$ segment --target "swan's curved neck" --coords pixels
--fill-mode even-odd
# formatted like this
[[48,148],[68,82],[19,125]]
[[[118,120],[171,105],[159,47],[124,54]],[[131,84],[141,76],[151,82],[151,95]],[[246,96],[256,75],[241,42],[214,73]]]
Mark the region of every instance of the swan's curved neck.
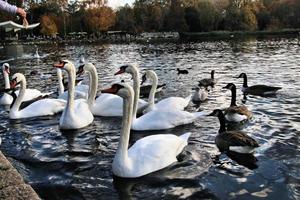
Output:
[[18,96],[11,108],[11,111],[14,112],[19,111],[19,108],[21,104],[25,94],[26,88],[26,80],[25,78],[21,78],[20,85],[20,91]]
[[9,89],[10,87],[9,77],[8,73],[4,70],[3,69],[3,73],[5,84],[5,89]]
[[231,99],[231,103],[230,106],[236,106],[236,89],[234,86],[231,90],[232,95]]
[[134,69],[132,73],[133,82],[134,96],[133,113],[132,112],[133,116],[133,120],[137,119],[136,118],[137,110],[138,106],[138,102],[140,93],[140,84],[139,71],[138,69]]
[[70,113],[74,111],[74,99],[75,83],[75,79],[76,73],[75,75],[75,70],[70,69],[72,70],[67,70],[68,76],[68,98],[66,108],[66,113]]
[[64,88],[62,74],[62,70],[58,68],[57,69],[58,83],[58,95],[60,95],[64,92]]
[[156,91],[158,83],[158,78],[156,74],[154,72],[152,75],[151,73],[152,85],[149,95],[148,100],[149,105],[147,106],[151,108],[154,106],[155,96]]
[[243,80],[243,87],[246,88],[248,87],[247,82],[247,75],[245,73]]
[[120,139],[115,157],[114,159],[118,159],[120,162],[124,163],[128,163],[128,149],[130,134],[130,132],[132,121],[133,114],[132,116],[133,108],[133,100],[134,100],[132,91],[128,90],[128,95],[123,101],[123,112],[122,125],[122,129]]
[[221,113],[218,115],[219,123],[220,121],[220,126],[219,133],[223,133],[226,132],[225,119],[225,117],[223,113]]
[[95,67],[91,67],[87,70],[89,74],[89,88],[88,99],[87,101],[90,109],[91,109],[95,101],[96,93],[97,95],[98,81],[98,77],[97,72]]

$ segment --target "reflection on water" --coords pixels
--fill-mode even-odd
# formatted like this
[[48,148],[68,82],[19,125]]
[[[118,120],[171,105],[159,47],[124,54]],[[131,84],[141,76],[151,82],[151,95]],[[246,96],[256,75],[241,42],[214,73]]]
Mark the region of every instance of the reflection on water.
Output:
[[[208,100],[196,106],[191,104],[188,110],[193,111],[197,109],[210,111],[216,108],[224,108],[230,105],[230,92],[220,89],[231,81],[241,88],[242,80],[233,78],[244,72],[248,74],[248,85],[264,84],[282,87],[277,95],[269,98],[250,96],[243,100],[242,93],[238,91],[238,104],[244,103],[253,113],[254,117],[250,122],[234,128],[241,129],[258,141],[261,146],[254,156],[246,157],[238,155],[220,154],[213,141],[219,128],[219,121],[211,117],[198,121],[193,124],[164,131],[132,132],[130,144],[148,134],[169,133],[179,135],[188,131],[192,133],[188,146],[178,158],[179,162],[165,169],[142,178],[129,180],[112,177],[111,164],[118,142],[121,125],[121,118],[96,117],[94,123],[88,127],[77,131],[61,132],[58,128],[59,116],[21,120],[8,120],[8,108],[0,107],[0,136],[4,139],[0,149],[8,156],[12,158],[12,162],[29,183],[33,186],[42,198],[49,199],[171,199],[185,198],[196,199],[227,199],[231,198],[254,199],[260,197],[271,199],[296,199],[300,197],[299,178],[299,139],[300,125],[299,111],[300,98],[299,94],[300,84],[300,49],[296,38],[272,39],[237,41],[223,41],[177,44],[128,44],[69,46],[46,45],[38,47],[39,59],[34,58],[37,47],[29,46],[15,47],[23,52],[13,52],[7,48],[0,49],[0,60],[15,59],[10,62],[12,73],[21,72],[27,76],[28,87],[39,89],[46,92],[55,91],[57,86],[56,71],[51,65],[61,58],[67,58],[77,63],[82,55],[88,61],[96,64],[101,88],[108,86],[112,81],[123,79],[131,81],[128,75],[116,77],[113,75],[121,64],[135,62],[140,64],[141,70],[152,69],[157,72],[160,83],[166,83],[167,87],[158,97],[158,99],[170,96],[186,96],[191,93],[200,79],[209,77],[212,69],[216,70],[215,76],[218,81],[215,87],[210,90]],[[188,74],[177,74],[176,68],[189,70]],[[34,70],[38,71],[37,75],[29,75]],[[42,79],[41,74],[49,77]]]

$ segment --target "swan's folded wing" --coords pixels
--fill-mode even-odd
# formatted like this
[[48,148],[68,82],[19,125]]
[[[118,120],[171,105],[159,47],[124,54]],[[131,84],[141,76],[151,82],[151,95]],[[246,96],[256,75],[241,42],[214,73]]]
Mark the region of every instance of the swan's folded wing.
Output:
[[160,130],[173,128],[177,126],[191,123],[196,119],[202,116],[200,112],[195,113],[191,113],[184,111],[179,110],[173,111],[167,111],[153,110],[142,116],[133,121],[132,128],[134,130],[140,131],[147,130]]
[[21,117],[33,117],[42,116],[53,115],[57,113],[62,112],[65,107],[66,103],[66,101],[58,99],[43,99],[33,103],[22,110],[19,111]]
[[134,166],[134,171],[140,176],[151,173],[152,172],[157,171],[168,166],[177,161],[176,157],[183,149],[187,145],[187,141],[175,135],[169,134],[161,134],[159,135],[153,135],[145,137],[137,141],[128,151],[128,155],[132,162]]
[[[25,90],[25,94],[23,100],[24,101],[26,101],[31,100],[38,97],[42,95],[42,94],[39,90],[35,89],[27,89]],[[19,94],[19,90],[17,90],[16,93],[17,97]]]
[[190,94],[187,98],[177,97],[170,97],[162,100],[155,104],[156,109],[171,110],[184,110],[185,107],[187,107],[191,99],[191,95]]
[[101,116],[122,116],[123,112],[123,99],[120,97],[116,95],[103,93],[97,98],[93,106],[92,111],[94,115]]

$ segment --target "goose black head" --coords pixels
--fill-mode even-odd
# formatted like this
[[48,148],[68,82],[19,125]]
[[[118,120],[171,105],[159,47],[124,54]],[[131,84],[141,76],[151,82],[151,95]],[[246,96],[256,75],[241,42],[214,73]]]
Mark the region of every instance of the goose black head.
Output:
[[245,73],[241,73],[237,78],[242,78],[246,77],[246,74]]
[[212,110],[214,111],[206,116],[213,116],[218,117],[224,114],[222,112],[220,109],[214,109],[216,110]]
[[223,88],[223,89],[227,89],[231,90],[236,89],[236,88],[235,84],[231,83],[229,83],[224,87]]

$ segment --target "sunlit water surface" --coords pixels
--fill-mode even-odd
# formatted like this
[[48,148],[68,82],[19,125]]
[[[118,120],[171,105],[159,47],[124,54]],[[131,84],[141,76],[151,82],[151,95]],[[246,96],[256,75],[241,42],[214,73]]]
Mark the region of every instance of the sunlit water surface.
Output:
[[[131,134],[131,143],[148,134],[167,133],[181,134],[190,131],[192,134],[188,146],[179,157],[179,162],[166,169],[140,179],[128,180],[114,178],[110,167],[117,147],[121,125],[121,119],[96,117],[94,123],[88,127],[77,131],[61,132],[58,128],[59,116],[20,120],[8,120],[8,108],[0,107],[0,132],[3,142],[0,148],[3,153],[10,158],[13,164],[43,199],[181,199],[187,198],[192,199],[206,198],[211,199],[229,199],[233,198],[246,199],[266,198],[271,199],[300,199],[300,164],[299,160],[300,104],[300,46],[297,38],[270,39],[235,41],[221,41],[179,44],[172,43],[156,44],[119,44],[71,46],[51,45],[39,46],[40,59],[35,58],[36,47],[30,46],[9,47],[1,49],[0,60],[11,59],[12,72],[21,72],[25,74],[30,88],[36,88],[46,92],[55,91],[57,86],[56,70],[52,67],[53,63],[63,57],[78,63],[79,57],[84,56],[86,60],[95,64],[98,69],[100,88],[109,86],[111,82],[122,79],[131,81],[128,75],[116,77],[113,75],[121,64],[135,62],[140,64],[142,73],[146,68],[155,70],[161,83],[166,83],[167,87],[158,99],[170,96],[188,96],[199,79],[209,77],[210,70],[215,69],[218,82],[215,88],[210,92],[208,101],[200,105],[200,110],[210,110],[227,107],[230,102],[230,92],[221,89],[226,83],[233,82],[240,88],[242,80],[233,78],[243,72],[247,72],[249,85],[260,84],[279,86],[283,88],[276,97],[268,98],[249,96],[246,104],[254,114],[254,118],[240,128],[258,141],[261,146],[255,155],[258,161],[252,167],[240,165],[226,155],[220,155],[218,162],[215,157],[220,153],[213,142],[219,127],[218,119],[211,117],[197,121],[193,124],[176,128],[171,130]],[[175,68],[188,69],[189,75],[178,75]],[[33,76],[29,75],[32,70],[37,70],[40,74]],[[187,110],[194,111],[197,109],[192,103]],[[238,103],[241,104],[242,95],[238,91]]]

